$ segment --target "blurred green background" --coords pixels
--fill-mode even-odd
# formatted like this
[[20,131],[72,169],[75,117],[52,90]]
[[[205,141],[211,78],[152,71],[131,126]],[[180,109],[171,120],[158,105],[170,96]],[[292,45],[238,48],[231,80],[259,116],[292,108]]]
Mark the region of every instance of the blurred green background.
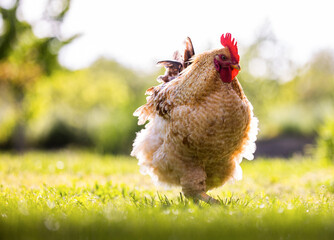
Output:
[[[114,60],[101,58],[85,69],[70,71],[58,63],[58,55],[61,48],[81,36],[75,35],[63,40],[55,28],[50,36],[40,39],[34,35],[31,25],[18,17],[19,0],[11,9],[0,7],[1,30],[0,35],[0,149],[22,151],[33,148],[48,149],[70,147],[87,148],[102,153],[129,154],[136,131],[142,128],[137,125],[137,119],[132,116],[133,111],[146,101],[144,93],[147,88],[157,84],[156,77],[163,73],[163,69],[150,72],[143,72],[125,67]],[[320,48],[304,66],[296,66],[284,51],[284,44],[277,41],[269,26],[264,22],[252,44],[242,47],[240,81],[248,98],[253,104],[255,113],[260,121],[259,139],[263,141],[289,136],[316,141],[320,149],[319,154],[333,159],[334,133],[334,54],[332,50]],[[46,11],[45,19],[51,22],[54,26],[60,26],[69,9],[70,1],[63,1],[62,7],[54,11]],[[281,52],[277,57],[267,56],[262,51],[269,47]],[[265,71],[257,74],[253,71],[260,65],[265,65]],[[279,72],[282,67],[290,74],[284,76]]]

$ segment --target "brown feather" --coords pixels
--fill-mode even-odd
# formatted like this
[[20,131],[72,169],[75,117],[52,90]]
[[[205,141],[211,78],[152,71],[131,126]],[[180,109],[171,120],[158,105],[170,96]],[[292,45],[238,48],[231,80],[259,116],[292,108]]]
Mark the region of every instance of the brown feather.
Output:
[[184,42],[184,48],[183,52],[184,52],[183,56],[181,55],[179,51],[175,51],[173,55],[173,60],[166,60],[160,61],[156,64],[159,65],[164,66],[166,70],[164,75],[162,75],[157,78],[158,82],[162,82],[166,83],[178,77],[181,72],[182,71],[188,67],[191,63],[191,59],[195,54],[191,39],[187,37]]
[[191,63],[190,60],[195,54],[195,53],[191,39],[188,36],[184,42],[185,46],[183,61],[183,67],[184,69],[188,67]]
[[157,80],[160,82],[168,82],[176,78],[182,70],[183,68],[181,63],[177,61],[171,60],[166,60],[162,61],[159,61],[157,64],[165,67],[166,70],[164,75],[159,76]]

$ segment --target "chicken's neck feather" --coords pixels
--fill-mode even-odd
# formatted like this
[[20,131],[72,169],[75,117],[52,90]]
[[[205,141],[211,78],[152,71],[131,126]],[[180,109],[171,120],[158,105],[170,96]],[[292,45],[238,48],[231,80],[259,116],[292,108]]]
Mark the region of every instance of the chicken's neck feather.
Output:
[[222,84],[218,73],[215,69],[212,58],[211,58],[204,54],[200,54],[195,57],[192,63],[181,75],[176,81],[180,81],[175,91],[175,101],[179,102],[180,101],[184,102],[195,101],[199,101],[206,96],[219,89],[218,85]]

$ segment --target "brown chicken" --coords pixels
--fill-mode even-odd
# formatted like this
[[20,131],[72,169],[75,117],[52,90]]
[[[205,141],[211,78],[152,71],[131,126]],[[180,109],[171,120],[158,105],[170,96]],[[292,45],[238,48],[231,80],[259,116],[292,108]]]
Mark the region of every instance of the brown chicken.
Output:
[[240,179],[242,172],[239,165],[244,157],[252,161],[255,148],[255,142],[258,129],[258,121],[253,114],[252,106],[246,97],[236,76],[240,70],[237,44],[228,32],[220,38],[224,48],[209,51],[195,55],[191,41],[188,37],[185,42],[186,47],[183,56],[178,52],[174,53],[174,60],[164,61],[158,63],[166,67],[166,74],[157,78],[163,83],[147,90],[147,103],[136,110],[134,115],[139,117],[139,124],[143,124],[148,120],[146,127],[137,134],[131,155],[138,158],[142,173],[150,175],[155,182],[165,183],[169,185],[180,185],[185,196],[191,198],[196,201],[201,200],[211,203],[219,202],[205,193],[209,190],[222,185],[231,178]]

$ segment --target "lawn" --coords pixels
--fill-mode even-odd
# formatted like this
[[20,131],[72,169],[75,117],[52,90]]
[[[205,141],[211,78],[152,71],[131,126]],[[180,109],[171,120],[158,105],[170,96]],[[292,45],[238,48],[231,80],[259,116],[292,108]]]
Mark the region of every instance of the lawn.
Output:
[[211,206],[205,203],[195,204],[185,199],[180,192],[180,188],[167,189],[153,185],[149,177],[141,175],[135,159],[125,156],[119,157],[76,151],[61,151],[59,152],[33,152],[22,155],[15,155],[7,153],[0,153],[0,239],[334,239],[334,165],[301,157],[286,160],[280,159],[257,159],[251,162],[245,161],[241,165],[243,169],[243,180],[229,183],[222,187],[208,193],[221,200],[221,205]]

